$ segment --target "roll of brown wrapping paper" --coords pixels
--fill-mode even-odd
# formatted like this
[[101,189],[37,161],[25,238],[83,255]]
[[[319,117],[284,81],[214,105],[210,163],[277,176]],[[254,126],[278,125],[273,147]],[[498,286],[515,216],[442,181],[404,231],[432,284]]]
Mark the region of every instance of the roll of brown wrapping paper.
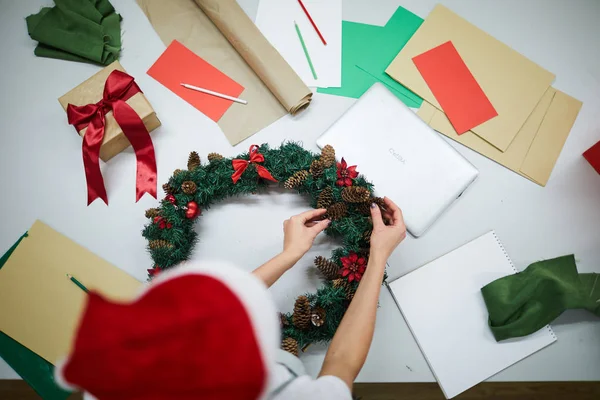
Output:
[[171,0],[167,2],[160,0],[137,0],[137,2],[164,43],[168,45],[174,40],[178,40],[195,53],[239,83],[245,88],[240,97],[248,101],[247,105],[233,104],[218,122],[230,143],[234,145],[252,135],[288,113],[294,115],[309,105],[312,97],[311,91],[271,44],[267,40],[239,6],[235,0]]

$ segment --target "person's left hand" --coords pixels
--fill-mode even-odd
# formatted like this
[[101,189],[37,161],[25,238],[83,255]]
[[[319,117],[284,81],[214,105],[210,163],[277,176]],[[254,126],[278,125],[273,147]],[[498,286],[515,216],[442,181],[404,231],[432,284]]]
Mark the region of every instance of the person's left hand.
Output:
[[321,220],[319,219],[326,213],[327,209],[318,209],[305,212],[301,214],[292,217],[283,223],[284,229],[284,252],[289,254],[297,259],[299,259],[312,247],[314,240],[318,234],[328,227],[331,221],[329,219]]

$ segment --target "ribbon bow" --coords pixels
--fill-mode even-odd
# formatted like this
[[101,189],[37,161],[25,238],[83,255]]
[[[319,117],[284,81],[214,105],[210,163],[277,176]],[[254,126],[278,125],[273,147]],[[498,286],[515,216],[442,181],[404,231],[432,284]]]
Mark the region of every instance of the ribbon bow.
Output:
[[103,97],[98,103],[79,106],[69,104],[67,108],[68,123],[75,127],[78,132],[87,127],[83,140],[82,150],[88,191],[88,205],[100,197],[108,206],[108,201],[105,187],[99,164],[99,155],[105,132],[105,115],[112,110],[116,121],[131,144],[135,152],[137,164],[136,185],[136,203],[146,192],[156,198],[157,194],[157,170],[154,149],[149,133],[140,117],[126,101],[134,95],[141,92],[133,77],[119,70],[115,70],[108,76],[104,88]]
[[258,174],[261,178],[275,182],[277,181],[269,172],[266,168],[258,164],[264,162],[264,156],[258,152],[259,146],[257,145],[251,145],[249,151],[249,160],[237,159],[232,160],[232,164],[235,172],[232,174],[232,178],[234,185],[239,180],[244,172],[251,163],[255,165],[256,170]]

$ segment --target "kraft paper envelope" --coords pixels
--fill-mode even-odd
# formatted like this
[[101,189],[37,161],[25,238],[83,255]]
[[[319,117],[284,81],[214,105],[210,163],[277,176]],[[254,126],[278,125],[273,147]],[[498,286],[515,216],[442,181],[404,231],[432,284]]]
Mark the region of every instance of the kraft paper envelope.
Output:
[[312,95],[311,91],[267,40],[234,0],[136,0],[138,4],[164,43],[168,45],[174,40],[181,42],[189,49],[245,88],[240,97],[247,101],[247,105],[233,103],[217,123],[231,144],[235,145],[289,113],[294,115],[309,105]]
[[29,231],[28,237],[24,238],[0,271],[0,330],[51,363],[55,363],[68,355],[78,324],[79,318],[85,306],[87,294],[65,276],[69,274],[75,277],[90,290],[94,290],[113,300],[131,300],[141,291],[142,283],[130,276],[41,222],[37,220]]
[[502,151],[507,149],[552,82],[555,76],[520,54],[441,5],[437,5],[411,39],[399,53],[386,70],[390,76],[439,109],[443,110],[413,62],[412,58],[448,41],[452,41],[458,52],[497,112],[497,116],[475,127],[472,131]]
[[417,113],[427,124],[435,130],[512,170],[540,185],[545,186],[582,105],[580,101],[550,86],[505,152],[499,150],[471,131],[458,135],[445,114],[427,102],[423,102],[422,106]]

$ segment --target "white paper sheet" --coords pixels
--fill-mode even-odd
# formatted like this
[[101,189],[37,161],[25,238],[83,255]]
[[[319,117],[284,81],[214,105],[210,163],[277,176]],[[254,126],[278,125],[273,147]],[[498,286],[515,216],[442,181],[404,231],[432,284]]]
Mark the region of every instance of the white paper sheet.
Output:
[[556,338],[551,328],[547,326],[535,333],[525,337],[496,342],[487,324],[488,314],[480,289],[487,284],[497,279],[516,272],[509,257],[493,231],[492,231],[408,274],[388,285],[403,315],[446,397],[451,398],[457,395],[554,342]]
[[[261,0],[257,11],[256,24],[263,34],[309,87],[341,87],[341,54],[342,32],[342,0],[304,0],[302,1],[328,45],[324,45],[297,0]],[[300,30],[317,75],[317,80],[313,76],[294,25],[295,20]]]

